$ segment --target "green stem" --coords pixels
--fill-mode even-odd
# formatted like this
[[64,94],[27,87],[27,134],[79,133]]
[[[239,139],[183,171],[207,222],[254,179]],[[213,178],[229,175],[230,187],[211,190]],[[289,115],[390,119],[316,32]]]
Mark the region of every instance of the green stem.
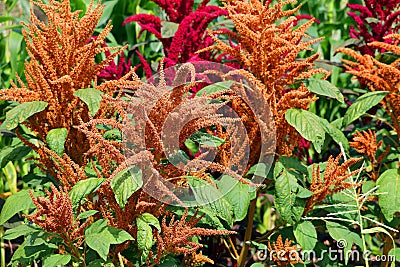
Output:
[[245,265],[246,260],[248,252],[249,244],[248,246],[247,241],[250,241],[251,239],[253,224],[254,220],[254,216],[256,208],[257,199],[257,195],[256,194],[256,198],[251,201],[250,204],[247,219],[248,217],[247,223],[246,232],[245,230],[244,244],[241,250],[241,252],[238,261],[238,267],[244,267]]
[[3,226],[0,226],[0,265],[1,267],[5,267],[6,266],[5,259],[5,248],[3,234],[4,236],[4,230]]
[[[359,219],[359,225],[361,233],[362,242],[363,246],[363,252],[364,254],[367,250],[367,247],[365,238],[363,232],[364,232],[363,221],[362,217],[361,210],[363,204],[361,202],[361,206],[360,203],[359,198],[355,187],[352,187],[355,198],[356,203],[357,207],[357,214]],[[340,142],[341,153],[342,152],[344,160],[347,161],[347,157],[344,150],[343,146]],[[365,267],[369,267],[369,263],[368,259],[365,259]],[[355,184],[354,183],[353,175],[350,176],[351,183]]]

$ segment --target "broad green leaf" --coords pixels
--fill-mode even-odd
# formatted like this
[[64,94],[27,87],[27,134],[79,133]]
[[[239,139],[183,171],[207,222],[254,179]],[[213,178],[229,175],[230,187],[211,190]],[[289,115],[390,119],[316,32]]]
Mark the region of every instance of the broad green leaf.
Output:
[[148,224],[155,227],[159,232],[161,232],[161,228],[158,220],[155,216],[149,213],[144,213],[138,216],[138,218],[139,218]]
[[6,199],[6,201],[1,211],[0,216],[0,225],[3,224],[18,212],[29,209],[35,207],[29,194],[29,190],[23,190],[13,195],[12,195]]
[[74,206],[78,204],[88,195],[96,191],[106,179],[96,178],[87,178],[89,179],[82,180],[75,184],[69,193],[69,195]]
[[138,227],[137,236],[137,240],[138,248],[139,250],[148,251],[151,249],[153,242],[153,238],[152,229],[150,225],[144,220],[140,217],[138,217],[136,221],[137,229]]
[[161,24],[161,35],[163,38],[167,38],[174,37],[175,34],[178,29],[179,25],[178,23],[167,21],[162,21]]
[[315,193],[299,185],[298,188],[296,196],[298,198],[308,198],[314,194]]
[[304,210],[304,203],[298,199],[296,199],[296,193],[298,190],[299,184],[298,186],[297,180],[294,176],[285,170],[284,170],[280,176],[276,179],[275,184],[275,205],[277,210],[284,220],[289,223],[292,224],[296,223],[296,221],[300,220],[302,214]]
[[270,166],[262,162],[261,162],[254,165],[250,168],[246,174],[247,175],[254,175],[259,176],[263,178],[267,178],[269,170],[270,170]]
[[213,212],[219,217],[227,222],[231,226],[233,223],[233,212],[231,204],[224,198],[222,193],[216,188],[212,185],[205,181],[194,177],[187,177],[188,183],[194,194],[196,201],[199,205],[207,208]]
[[260,263],[256,262],[258,263],[254,263],[249,267],[264,267],[267,265]]
[[200,96],[204,94],[207,95],[217,92],[225,90],[227,90],[231,87],[234,82],[234,81],[229,80],[229,81],[218,82],[207,86],[203,88],[195,94],[197,95],[195,96]]
[[181,267],[180,261],[174,257],[169,255],[161,260],[160,264],[157,264],[158,267]]
[[343,132],[343,131],[340,130],[327,121],[326,119],[318,117],[318,116],[310,112],[309,111],[310,114],[309,115],[317,118],[327,134],[331,136],[334,141],[338,144],[340,143],[342,144],[345,151],[349,151],[350,145],[349,147],[349,143],[346,137]]
[[4,122],[4,123],[8,130],[11,130],[17,127],[19,123],[21,123],[33,115],[42,111],[47,107],[48,103],[47,103],[43,101],[35,101],[31,102],[26,102],[18,105],[6,113],[6,118]]
[[241,221],[246,217],[248,208],[249,207],[251,195],[250,194],[250,187],[229,176],[225,175],[218,181],[217,180],[217,185],[219,190],[227,201],[231,204],[234,212],[235,221]]
[[[338,246],[342,249],[344,250],[344,255],[349,256],[351,255],[348,253],[352,248],[353,243],[360,247],[362,247],[362,239],[357,233],[353,232],[349,229],[347,227],[335,222],[327,221],[326,224],[329,234],[332,238],[338,242]],[[348,256],[345,259],[346,265],[348,261]]]
[[313,78],[310,78],[307,86],[308,90],[309,90],[314,93],[332,98],[337,100],[342,103],[344,103],[344,98],[339,89],[331,83],[325,80],[321,80]]
[[376,190],[379,195],[379,204],[381,208],[383,214],[388,221],[393,221],[393,216],[395,212],[400,212],[400,175],[397,169],[390,169],[382,173],[378,179],[376,184],[380,187]]
[[198,132],[194,134],[189,138],[189,139],[200,144],[200,145],[204,145],[210,147],[217,147],[225,143],[225,140],[211,134],[202,132]]
[[383,91],[377,91],[375,92],[370,92],[363,95],[358,98],[348,109],[344,116],[343,122],[343,126],[345,127],[355,120],[357,119],[363,115],[370,109],[379,103],[388,93],[389,92]]
[[297,242],[299,243],[303,251],[304,250],[311,250],[314,248],[317,241],[317,233],[315,228],[313,224],[309,221],[304,221],[295,226],[293,232]]
[[46,137],[47,144],[48,144],[51,150],[55,152],[58,156],[62,157],[62,155],[64,152],[65,147],[64,146],[68,133],[68,130],[65,128],[57,128],[49,131]]
[[102,13],[103,13],[99,21],[98,25],[102,25],[107,23],[108,22],[113,10],[115,6],[118,2],[118,0],[113,0],[109,1],[105,1],[104,3],[105,7],[102,9]]
[[302,137],[312,142],[317,152],[320,153],[325,139],[325,132],[324,128],[321,124],[319,119],[315,118],[318,116],[309,116],[313,113],[303,110],[293,108],[286,111],[285,117],[288,123],[296,129],[300,133]]
[[30,147],[24,146],[19,146],[17,147],[9,147],[1,148],[0,157],[0,168],[4,168],[7,164],[8,162],[12,161],[16,161],[21,159],[27,155],[32,149]]
[[308,172],[306,165],[303,164],[298,158],[285,156],[280,156],[278,162],[282,164],[283,164],[284,168],[288,169],[292,169],[295,171],[297,171],[303,174],[307,174]]
[[103,97],[104,93],[96,89],[92,88],[86,88],[84,89],[80,89],[75,92],[74,95],[75,96],[82,100],[88,107],[89,111],[93,117],[96,114],[100,107],[100,104],[102,100],[102,95]]
[[34,232],[41,231],[31,225],[23,224],[22,224],[18,226],[13,228],[6,231],[4,235],[4,239],[9,240],[11,240],[17,238],[21,236],[25,236],[29,235]]
[[83,212],[78,215],[77,218],[78,219],[85,219],[89,217],[94,215],[95,214],[99,212],[96,210],[89,210],[84,212]]
[[87,245],[98,253],[102,259],[106,260],[109,250],[111,244],[119,244],[124,242],[128,240],[133,240],[132,236],[124,230],[118,229],[111,226],[107,226],[107,219],[100,219],[92,224],[85,230],[85,234],[86,238],[85,240]]
[[116,201],[121,206],[119,207],[124,208],[127,202],[129,197],[135,192],[142,187],[143,183],[142,176],[142,171],[136,166],[132,166],[127,168],[120,172],[112,179],[110,184],[112,189],[115,194]]
[[393,248],[389,251],[388,255],[391,255],[389,256],[393,255],[395,259],[395,261],[400,261],[400,248]]
[[70,261],[71,259],[71,255],[70,255],[54,254],[56,255],[51,255],[43,260],[43,267],[52,267],[63,266],[67,265]]

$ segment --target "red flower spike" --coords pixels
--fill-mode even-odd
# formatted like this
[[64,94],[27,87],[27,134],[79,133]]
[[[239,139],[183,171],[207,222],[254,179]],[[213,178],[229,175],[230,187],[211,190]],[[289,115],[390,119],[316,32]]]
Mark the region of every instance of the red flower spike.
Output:
[[141,33],[145,30],[146,30],[155,35],[157,39],[162,39],[161,32],[161,19],[158,17],[153,15],[145,14],[138,14],[129,17],[125,19],[122,25],[123,26],[127,24],[132,22],[136,22],[140,25],[141,29],[138,37],[140,37]]
[[[385,36],[400,31],[400,0],[365,0],[365,5],[355,4],[348,4],[348,7],[354,11],[347,14],[354,19],[356,26],[351,26],[350,31],[350,36],[355,39],[362,40],[364,43],[360,46],[356,48],[363,54],[375,55],[375,49],[367,45],[368,43],[376,41],[382,42],[391,43],[392,39],[384,39]],[[382,48],[379,52],[384,52]]]

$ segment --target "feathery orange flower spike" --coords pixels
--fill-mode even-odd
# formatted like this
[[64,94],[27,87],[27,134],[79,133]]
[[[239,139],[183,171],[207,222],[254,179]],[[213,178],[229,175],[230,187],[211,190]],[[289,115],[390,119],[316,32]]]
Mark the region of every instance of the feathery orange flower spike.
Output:
[[202,254],[202,252],[201,250],[199,254],[195,253],[190,254],[185,256],[182,262],[183,266],[188,267],[204,266],[204,263],[214,264],[214,261],[210,259]]
[[40,226],[48,232],[54,232],[60,234],[60,235],[66,243],[66,245],[70,246],[72,242],[77,241],[79,246],[83,241],[83,233],[85,228],[89,222],[89,218],[82,224],[80,224],[79,220],[75,220],[73,216],[73,211],[72,202],[68,195],[68,190],[62,188],[59,190],[53,185],[51,185],[51,192],[45,189],[48,198],[44,197],[37,197],[36,199],[31,191],[29,192],[37,211],[33,214],[25,217],[30,221]]
[[343,164],[339,165],[339,161],[342,155],[341,153],[335,158],[330,156],[327,163],[323,177],[321,177],[320,165],[316,168],[313,167],[312,176],[312,184],[308,189],[314,193],[307,201],[303,215],[306,214],[313,209],[314,206],[322,202],[327,196],[349,188],[356,187],[360,186],[360,183],[352,183],[347,181],[349,177],[356,174],[360,172],[360,169],[351,172],[347,172],[349,168],[358,162],[362,160],[362,158],[352,158],[347,160]]
[[[122,48],[101,47],[105,38],[112,28],[110,22],[96,38],[92,36],[103,12],[103,6],[100,2],[95,5],[93,0],[84,15],[80,18],[79,11],[71,12],[70,1],[34,1],[30,2],[42,10],[46,16],[47,24],[37,18],[31,8],[30,24],[22,23],[25,27],[22,31],[26,44],[29,58],[25,63],[25,70],[26,84],[17,76],[18,85],[13,82],[10,90],[0,90],[0,100],[13,100],[21,103],[35,101],[44,101],[49,104],[45,110],[30,117],[25,124],[44,141],[47,134],[51,129],[60,128],[65,128],[69,131],[66,143],[66,152],[77,164],[82,164],[82,158],[88,147],[85,136],[73,127],[80,124],[79,120],[88,121],[90,117],[87,106],[74,95],[77,90],[90,87],[94,84],[94,88],[110,95],[123,87],[133,87],[137,82],[127,81],[133,74],[133,70],[124,77],[117,81],[106,82],[100,85],[96,85],[96,75],[121,52]],[[113,50],[117,50],[99,63],[95,62],[95,56]]]
[[[392,63],[388,64],[383,63],[377,60],[373,57],[369,55],[362,55],[348,48],[339,48],[336,52],[341,52],[354,58],[356,62],[348,60],[342,59],[345,64],[348,73],[352,74],[362,81],[367,83],[371,91],[386,91],[390,92],[386,96],[383,102],[383,105],[387,112],[392,117],[393,127],[396,131],[399,138],[400,138],[400,94],[399,90],[400,86],[400,59],[396,59]],[[391,34],[384,37],[386,39],[393,38],[393,44],[390,44],[382,42],[372,42],[367,45],[378,48],[382,48],[396,55],[400,55],[400,34]]]
[[[278,1],[273,7],[270,1],[252,0],[248,1],[234,0],[224,0],[225,8],[229,11],[229,16],[234,23],[238,34],[230,34],[232,39],[236,41],[238,45],[229,45],[212,35],[216,45],[198,51],[198,53],[209,50],[216,49],[229,54],[246,67],[250,75],[262,82],[263,86],[262,91],[269,100],[268,103],[276,119],[277,147],[277,153],[281,155],[291,155],[301,138],[299,134],[285,120],[285,111],[291,108],[308,109],[309,104],[316,99],[305,87],[301,80],[308,78],[316,74],[321,73],[328,75],[328,72],[322,69],[314,69],[314,62],[318,57],[317,53],[303,60],[297,59],[299,53],[305,50],[311,50],[310,46],[321,40],[321,38],[304,41],[307,37],[306,30],[314,23],[313,19],[302,25],[297,27],[297,19],[293,14],[299,10],[301,5],[291,10],[282,10],[286,4],[296,3],[296,0]],[[210,34],[225,34],[227,31],[209,31]]]
[[271,242],[268,242],[268,248],[274,262],[279,266],[289,266],[290,264],[303,263],[301,259],[297,250],[297,245],[291,246],[292,242],[292,240],[286,239],[284,243],[283,242],[282,237],[283,236],[279,235],[276,241],[271,244]]
[[353,141],[349,143],[351,147],[355,148],[358,153],[365,154],[370,162],[375,163],[376,161],[376,153],[378,149],[382,144],[382,139],[378,144],[376,141],[376,133],[370,129],[366,131],[361,132],[357,131],[353,136]]
[[383,142],[382,140],[377,143],[376,137],[376,133],[370,129],[366,131],[361,132],[357,131],[353,136],[353,141],[349,145],[354,148],[358,153],[365,154],[369,160],[372,164],[374,171],[370,173],[371,177],[375,182],[378,178],[379,173],[375,169],[385,157],[389,151],[390,147],[391,146],[387,146],[385,151],[376,159],[377,154],[377,150],[382,146]]

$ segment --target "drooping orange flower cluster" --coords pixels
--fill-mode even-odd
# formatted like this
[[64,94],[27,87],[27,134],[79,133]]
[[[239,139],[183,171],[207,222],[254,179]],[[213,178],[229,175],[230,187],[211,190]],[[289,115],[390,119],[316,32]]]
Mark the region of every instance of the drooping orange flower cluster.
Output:
[[[115,56],[121,53],[122,48],[101,47],[112,27],[109,23],[97,37],[92,36],[102,14],[103,5],[91,3],[83,17],[79,18],[80,11],[71,12],[70,1],[60,1],[51,0],[47,5],[44,1],[38,2],[31,2],[43,11],[47,19],[47,23],[43,22],[31,11],[30,24],[22,24],[26,27],[22,31],[27,47],[27,51],[30,59],[25,62],[25,72],[26,84],[17,76],[18,85],[12,82],[12,89],[0,90],[0,100],[13,100],[21,103],[35,101],[46,101],[48,105],[45,110],[30,117],[26,124],[43,142],[51,129],[66,128],[68,132],[66,152],[75,162],[82,164],[83,154],[89,149],[85,137],[73,127],[80,124],[80,120],[88,121],[90,116],[86,105],[74,95],[77,90],[92,87],[109,95],[125,87],[134,87],[138,82],[126,81],[133,75],[133,70],[120,80],[112,81],[97,85],[96,74],[113,60]],[[95,56],[111,50],[116,50],[98,64],[95,60]]]
[[284,243],[281,235],[279,235],[276,241],[277,242],[268,242],[268,245],[269,253],[273,253],[271,255],[274,262],[279,266],[290,266],[291,264],[302,263],[303,263],[299,255],[299,253],[296,245],[292,246],[291,247],[292,241],[293,240],[286,239]]
[[[400,90],[399,92],[400,84],[400,58],[395,59],[392,63],[388,64],[379,61],[372,56],[367,54],[366,55],[362,55],[348,48],[339,48],[336,52],[341,52],[354,58],[356,62],[344,59],[342,59],[348,72],[352,74],[361,80],[367,83],[371,91],[386,91],[390,92],[386,96],[383,102],[383,106],[392,119],[393,127],[397,133],[397,134],[400,139]],[[386,39],[392,38],[394,44],[390,44],[382,42],[373,42],[368,44],[368,46],[385,49],[387,51],[397,56],[400,56],[400,34],[391,34],[384,37]]]
[[67,189],[63,188],[59,190],[53,185],[51,187],[51,192],[45,189],[45,192],[48,198],[44,197],[39,197],[35,198],[32,192],[30,192],[33,202],[37,208],[37,211],[33,214],[25,217],[29,220],[43,228],[48,232],[52,232],[59,233],[65,242],[67,246],[71,246],[75,241],[78,247],[81,245],[84,240],[84,229],[90,223],[88,218],[82,225],[78,220],[74,219],[73,209],[71,199],[69,198]]
[[[291,10],[283,10],[285,4],[296,3],[296,0],[280,1],[273,6],[270,1],[249,0],[251,1],[227,0],[224,2],[238,34],[227,33],[232,39],[236,41],[237,45],[228,45],[223,41],[213,36],[216,45],[207,48],[200,51],[217,49],[232,56],[248,69],[246,75],[261,82],[260,87],[268,101],[271,110],[275,119],[277,138],[277,153],[281,155],[291,155],[301,136],[285,121],[285,111],[291,108],[308,109],[309,104],[316,99],[306,88],[301,80],[320,73],[328,74],[324,69],[314,69],[314,62],[318,57],[317,53],[303,60],[297,58],[300,52],[307,50],[311,50],[310,46],[322,39],[303,40],[307,37],[306,31],[312,24],[314,20],[309,21],[303,25],[297,26],[298,20],[293,14],[300,9],[300,6]],[[226,31],[214,31],[209,34],[226,34]]]
[[323,176],[321,176],[321,169],[319,164],[316,169],[313,167],[312,179],[312,183],[308,189],[314,193],[311,197],[310,196],[307,200],[304,212],[306,214],[313,209],[314,206],[320,203],[328,196],[346,189],[360,186],[360,183],[353,183],[348,180],[351,176],[356,174],[360,172],[360,168],[354,171],[348,172],[349,168],[361,160],[363,158],[351,158],[346,161],[340,165],[339,161],[342,155],[341,153],[335,158],[330,156],[327,163]]
[[369,161],[371,162],[373,170],[370,174],[372,180],[376,181],[379,175],[379,171],[374,169],[381,163],[381,161],[385,158],[389,151],[390,147],[391,146],[387,146],[384,152],[377,158],[377,152],[379,148],[383,145],[383,139],[377,142],[376,137],[376,132],[369,129],[370,130],[359,132],[358,130],[353,136],[353,141],[349,145],[354,148],[358,153],[365,154]]

